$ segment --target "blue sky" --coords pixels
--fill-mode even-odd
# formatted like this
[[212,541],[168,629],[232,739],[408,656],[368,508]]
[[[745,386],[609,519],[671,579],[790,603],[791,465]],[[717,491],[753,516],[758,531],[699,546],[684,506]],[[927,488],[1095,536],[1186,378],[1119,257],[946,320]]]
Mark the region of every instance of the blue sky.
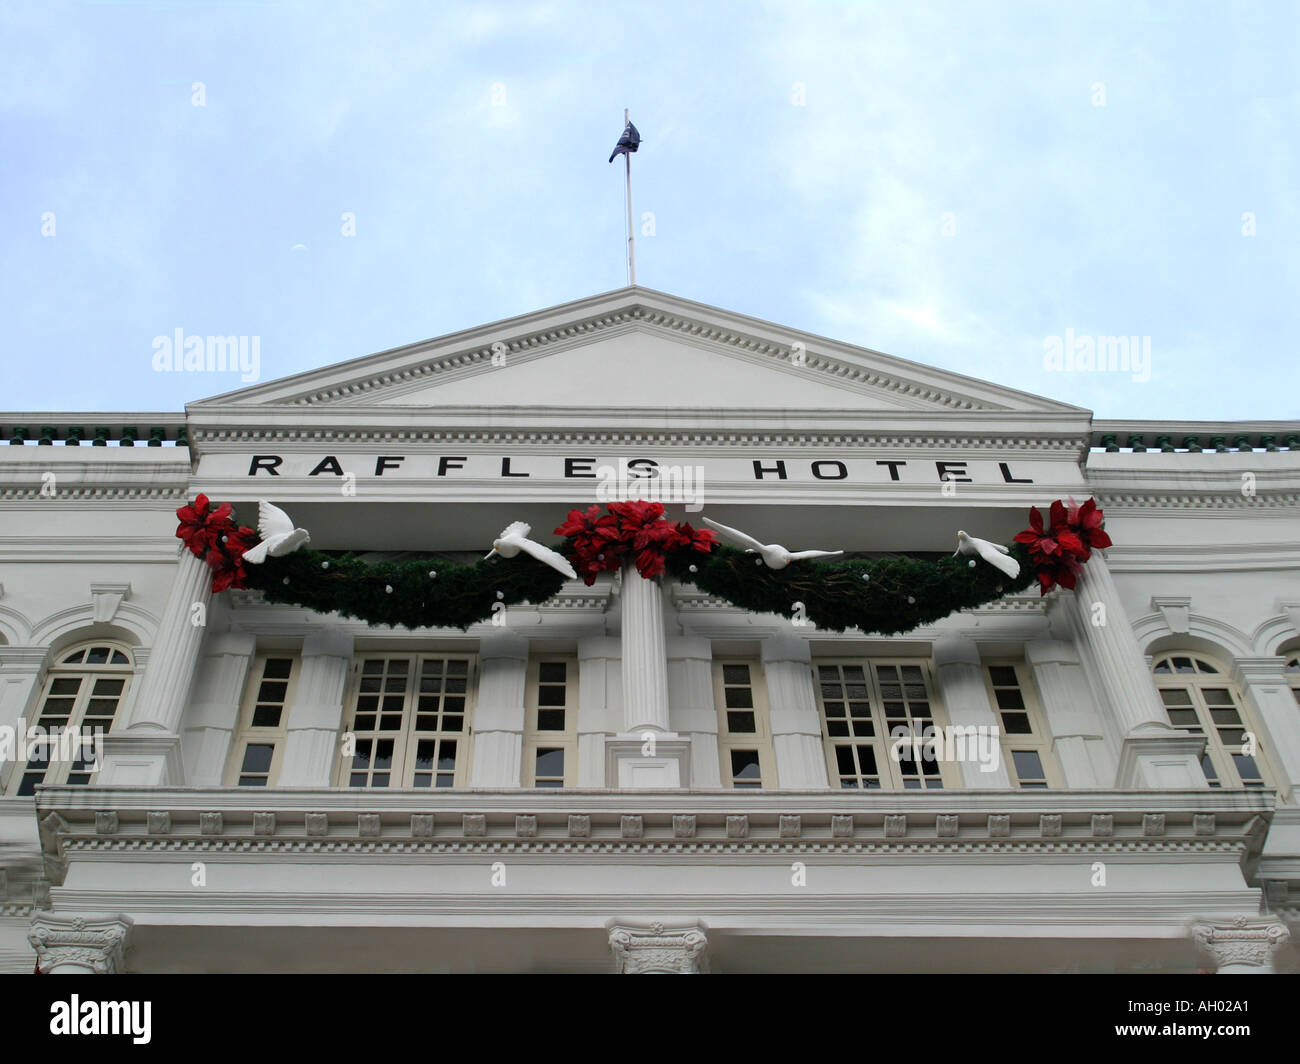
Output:
[[[638,281],[653,288],[1088,407],[1101,417],[1298,418],[1296,339],[1299,243],[1300,7],[1293,3],[702,3],[606,4],[7,2],[0,9],[0,87],[3,328],[0,410],[169,410],[233,387],[228,376],[154,372],[153,338],[174,333],[259,336],[265,380],[621,287],[625,282],[622,166],[606,164],[628,106],[645,142],[633,162],[636,213],[653,212],[655,233],[638,239]],[[1051,371],[1043,365],[1051,336],[1149,336],[1150,374]],[[342,235],[344,211],[355,215],[355,236]]]

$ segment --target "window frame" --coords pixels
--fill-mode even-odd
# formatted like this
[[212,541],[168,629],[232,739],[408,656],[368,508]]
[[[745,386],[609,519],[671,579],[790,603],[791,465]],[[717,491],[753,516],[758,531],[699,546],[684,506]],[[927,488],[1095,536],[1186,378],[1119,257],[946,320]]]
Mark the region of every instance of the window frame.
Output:
[[[429,791],[467,787],[471,776],[473,720],[478,695],[479,657],[476,652],[399,650],[379,649],[354,653],[340,733],[353,736],[354,742],[394,740],[394,748],[388,786],[353,787],[350,781],[356,769],[353,757],[340,756],[334,775],[335,786],[356,791],[407,789]],[[463,728],[458,732],[438,730],[426,733],[417,727],[419,690],[423,663],[430,659],[466,661],[464,702],[461,713]],[[359,732],[356,725],[362,683],[366,678],[365,663],[371,660],[385,661],[383,676],[388,677],[387,662],[404,659],[408,664],[402,710],[402,726],[394,731],[379,728],[383,712],[376,710],[376,726]],[[458,744],[451,788],[437,787],[438,767],[434,762],[431,786],[416,785],[414,781],[419,740],[432,738],[439,742],[450,738]],[[372,762],[366,773],[372,776],[375,770]],[[437,716],[441,718],[446,711],[440,706]]]
[[[65,722],[60,715],[55,718],[60,728],[83,728],[89,704],[96,696],[97,680],[119,678],[123,680],[122,690],[117,694],[112,716],[104,734],[111,734],[120,720],[136,677],[136,665],[131,646],[112,639],[91,639],[77,642],[63,648],[46,670],[31,726],[49,727],[41,723],[47,719],[47,704],[50,699],[67,697],[53,693],[58,681],[78,676],[78,686]],[[70,780],[77,761],[46,760],[42,778],[32,786],[49,785],[90,786],[96,783],[99,770],[88,774],[79,771],[76,775],[88,775],[86,780],[75,782]],[[0,790],[0,797],[33,797],[21,794],[26,777],[33,773],[30,754],[23,762],[14,761],[6,787]],[[102,647],[110,650],[105,663],[88,663],[83,660],[91,650]],[[80,652],[83,662],[67,664],[67,658]],[[127,658],[125,664],[112,662],[115,652]]]
[[[272,787],[278,784],[287,738],[287,722],[296,697],[302,662],[298,650],[284,651],[268,650],[257,653],[248,671],[238,720],[239,725],[224,774],[224,786],[240,787],[239,779],[244,775],[243,766],[248,746],[272,744],[273,750],[265,787]],[[265,672],[268,661],[289,659],[290,667],[279,723],[274,727],[258,726],[253,723],[257,707],[262,704],[260,697],[262,684],[268,681]],[[270,678],[269,682],[278,682],[279,678]]]
[[[811,663],[814,695],[820,719],[824,754],[831,789],[857,793],[886,792],[896,793],[962,789],[963,785],[959,765],[941,758],[935,760],[940,787],[907,787],[900,765],[890,754],[892,739],[881,693],[878,667],[920,667],[930,713],[929,719],[939,735],[948,724],[947,712],[941,700],[932,660],[928,657],[890,656],[873,657],[836,655],[815,657]],[[823,680],[820,670],[824,666],[838,666],[842,678],[845,665],[861,667],[867,679],[868,699],[873,725],[873,736],[831,736],[823,691]],[[873,745],[880,787],[844,788],[838,762],[837,747]],[[845,721],[851,720],[846,703]],[[914,720],[908,711],[908,721]]]
[[[1222,711],[1228,707],[1210,705],[1202,690],[1206,688],[1226,690],[1243,732],[1259,736],[1260,730],[1252,719],[1248,702],[1223,661],[1199,651],[1174,649],[1161,652],[1153,656],[1150,673],[1169,723],[1180,731],[1204,737],[1207,742],[1201,765],[1204,771],[1204,758],[1208,758],[1216,773],[1214,781],[1207,778],[1210,788],[1226,790],[1255,790],[1275,787],[1277,778],[1263,749],[1265,744],[1257,742],[1254,754],[1232,753],[1219,734],[1224,726],[1214,719],[1213,710]],[[1259,782],[1245,783],[1242,778],[1236,761],[1236,756],[1247,756],[1253,759],[1259,775]],[[1156,669],[1163,663],[1176,658],[1190,659],[1195,670],[1191,673],[1172,671],[1157,674]],[[1193,710],[1200,726],[1195,730],[1174,722],[1170,709]],[[1190,692],[1190,705],[1170,705],[1163,693],[1167,690],[1185,690]],[[1199,670],[1202,663],[1214,671],[1206,672]],[[1225,776],[1225,769],[1230,770],[1231,776]]]
[[[1028,664],[1021,659],[999,657],[981,660],[981,668],[990,705],[998,724],[1001,755],[1007,768],[1008,777],[1013,786],[1021,790],[1047,790],[1063,788],[1065,784],[1054,751],[1054,739],[1047,726],[1046,717]],[[1028,719],[1030,734],[1008,732],[997,695],[998,689],[1007,689],[1007,685],[995,684],[992,673],[993,668],[1012,668],[1015,674],[1019,693],[1024,706],[1023,711],[1009,706],[1005,712],[1024,712]],[[1026,787],[1020,781],[1013,754],[1022,751],[1029,751],[1036,754],[1043,769],[1044,787]]]
[[[718,724],[717,737],[720,778],[723,787],[730,790],[757,791],[780,787],[771,735],[770,710],[761,658],[729,655],[712,659],[711,667],[714,706]],[[740,665],[747,667],[752,707],[729,707],[726,703],[726,689],[743,686],[726,682],[726,667]],[[736,785],[736,778],[733,773],[731,753],[754,750],[758,757],[759,771],[758,787]],[[731,732],[727,712],[754,712],[755,732]]]
[[[550,790],[576,787],[577,771],[577,729],[579,709],[579,665],[577,654],[562,653],[558,654],[534,654],[528,659],[525,689],[525,724],[521,770],[523,787],[538,788],[536,770],[538,749],[561,749],[564,755],[564,771],[559,787],[545,782],[540,788]],[[565,664],[565,702],[563,707],[540,706],[541,668],[544,664]],[[539,728],[539,710],[562,709],[565,714],[565,726],[563,730]],[[547,682],[546,686],[553,687],[554,683]]]

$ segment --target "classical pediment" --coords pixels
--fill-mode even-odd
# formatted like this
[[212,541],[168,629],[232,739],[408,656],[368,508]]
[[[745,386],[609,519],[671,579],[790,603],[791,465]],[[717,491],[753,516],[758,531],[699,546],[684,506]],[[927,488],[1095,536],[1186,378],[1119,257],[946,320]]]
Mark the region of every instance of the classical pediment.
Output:
[[642,288],[632,287],[235,391],[191,404],[189,409],[279,407],[411,409],[536,408],[887,412],[1000,412],[1079,413],[1076,407]]

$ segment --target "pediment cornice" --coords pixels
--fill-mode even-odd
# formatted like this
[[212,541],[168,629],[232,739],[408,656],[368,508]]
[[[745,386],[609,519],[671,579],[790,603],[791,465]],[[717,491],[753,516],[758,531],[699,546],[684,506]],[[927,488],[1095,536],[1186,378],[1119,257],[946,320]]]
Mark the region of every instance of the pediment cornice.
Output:
[[389,402],[406,403],[410,394],[479,374],[497,372],[500,360],[515,367],[550,354],[638,330],[728,356],[767,374],[797,374],[840,391],[881,397],[883,407],[929,412],[1012,411],[1027,410],[1085,414],[1081,409],[955,373],[635,286],[406,346],[202,400],[187,407],[190,413],[225,407],[372,407]]

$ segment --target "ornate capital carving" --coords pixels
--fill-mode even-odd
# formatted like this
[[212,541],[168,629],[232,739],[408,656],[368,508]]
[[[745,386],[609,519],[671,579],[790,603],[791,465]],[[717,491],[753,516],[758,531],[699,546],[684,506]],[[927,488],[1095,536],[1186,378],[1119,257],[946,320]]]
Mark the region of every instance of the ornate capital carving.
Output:
[[620,974],[700,974],[707,971],[706,958],[707,939],[701,925],[677,928],[667,928],[661,923],[656,922],[647,927],[615,925],[610,928],[609,941]]
[[1271,971],[1273,955],[1289,941],[1290,933],[1284,924],[1275,919],[1239,916],[1230,922],[1198,923],[1192,926],[1192,935],[1198,947],[1212,958],[1218,970],[1249,968]]
[[77,973],[114,974],[123,972],[127,940],[133,921],[126,915],[87,917],[41,912],[34,915],[28,940],[36,951],[41,971],[50,974],[73,974]]

